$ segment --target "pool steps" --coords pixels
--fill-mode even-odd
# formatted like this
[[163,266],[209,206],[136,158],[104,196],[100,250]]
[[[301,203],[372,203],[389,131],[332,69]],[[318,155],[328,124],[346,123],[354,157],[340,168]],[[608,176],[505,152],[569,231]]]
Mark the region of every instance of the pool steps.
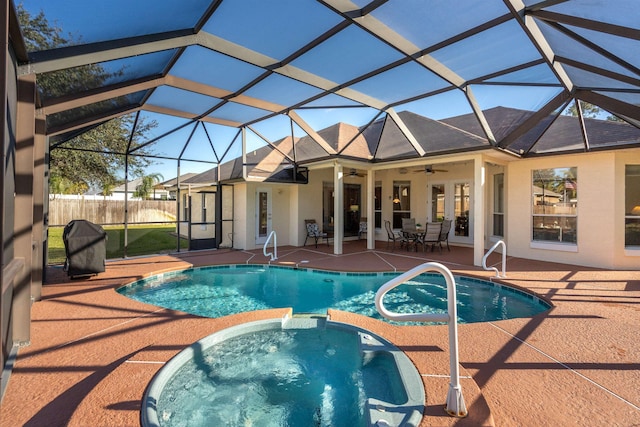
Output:
[[281,327],[283,330],[290,329],[311,329],[316,328],[325,329],[329,316],[325,315],[310,313],[309,314],[303,313],[298,313],[294,315],[287,314],[282,318]]

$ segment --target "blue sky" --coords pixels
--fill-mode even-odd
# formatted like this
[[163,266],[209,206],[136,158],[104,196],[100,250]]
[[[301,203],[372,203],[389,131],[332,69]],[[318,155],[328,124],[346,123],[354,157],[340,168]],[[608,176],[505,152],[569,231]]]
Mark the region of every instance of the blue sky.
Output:
[[[107,2],[80,0],[23,0],[24,7],[35,15],[42,9],[50,23],[61,27],[78,42],[93,42],[192,27],[210,4],[209,0],[162,1],[158,0],[114,0]],[[224,1],[203,30],[273,58],[282,59],[339,22],[341,18],[315,1],[259,0]],[[338,83],[350,80],[401,58],[400,53],[371,35],[351,25],[294,60],[291,65]],[[516,22],[508,21],[489,30],[433,52],[432,56],[455,71],[466,80],[538,59],[539,55],[522,32],[514,33]],[[473,0],[462,1],[454,4],[433,4],[434,10],[398,5],[387,10],[384,5],[374,13],[390,22],[404,19],[401,34],[416,43],[437,43],[436,37],[447,37],[446,32],[424,32],[424,20],[450,16],[449,8],[472,9],[474,14],[464,14],[454,23],[457,33],[505,13],[504,2],[492,1],[479,8]],[[263,72],[260,68],[199,46],[189,46],[169,74],[234,92]],[[555,77],[544,64],[494,79],[497,86],[470,85],[474,96],[482,110],[499,106],[536,111],[560,92],[558,87],[521,87],[505,84],[527,80],[543,84],[555,83]],[[448,87],[449,83],[414,62],[410,62],[356,83],[352,88],[387,103],[391,103]],[[318,88],[274,74],[249,89],[245,95],[282,105],[294,104],[317,94]],[[439,119],[473,112],[463,91],[455,89],[430,98],[396,106],[396,111],[409,110],[433,119]],[[341,121],[357,126],[368,123],[378,112],[370,108],[322,108],[296,111],[313,129],[320,130]],[[196,114],[206,111],[221,100],[169,87],[158,87],[148,102],[159,107],[174,108]],[[173,52],[168,51],[118,60],[104,66],[125,70],[127,79],[148,75],[152,70],[163,70]],[[261,117],[266,111],[236,103],[228,103],[215,112],[216,117],[241,122]],[[291,133],[289,120],[272,119],[255,125],[256,130],[273,142]],[[184,129],[158,141],[159,155],[168,155],[168,151],[184,145],[188,132]],[[212,138],[217,151],[223,151],[238,129],[223,130],[218,128]],[[310,103],[315,106],[353,105],[354,102],[333,94]],[[157,137],[184,120],[158,115],[159,125],[151,137]],[[167,180],[176,174],[175,161],[149,167],[149,173],[161,173]],[[182,162],[181,170],[206,170],[212,165]],[[248,143],[250,150],[265,143],[253,136]],[[294,126],[295,136],[304,136],[303,131]],[[206,146],[201,137],[193,146]],[[488,56],[494,57],[494,61],[483,61]],[[510,55],[499,55],[504,51],[511,51]]]

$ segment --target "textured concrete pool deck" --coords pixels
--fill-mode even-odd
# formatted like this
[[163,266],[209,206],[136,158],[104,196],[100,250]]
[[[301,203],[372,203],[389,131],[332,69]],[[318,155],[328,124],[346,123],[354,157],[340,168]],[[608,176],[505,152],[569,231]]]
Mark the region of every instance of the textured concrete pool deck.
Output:
[[[330,310],[331,319],[361,326],[385,337],[406,352],[423,376],[427,400],[422,426],[627,426],[640,425],[640,271],[615,271],[508,258],[506,283],[527,289],[552,302],[553,309],[533,317],[459,326],[461,385],[470,416],[462,419],[451,418],[443,411],[448,385],[449,356],[447,326],[396,326],[354,314]],[[32,304],[31,345],[20,349],[1,407],[0,426],[139,426],[140,403],[146,386],[163,363],[189,344],[220,329],[247,321],[283,316],[287,309],[258,311],[215,319],[201,318],[136,302],[113,292],[118,286],[158,272],[202,265],[238,263],[267,263],[261,251],[217,250],[108,261],[107,271],[87,280],[70,280],[61,267],[49,267],[41,301]],[[335,256],[327,245],[279,248],[276,264],[346,271],[405,271],[426,261],[442,262],[455,273],[489,279],[494,274],[473,266],[473,254],[470,248],[452,247],[451,252],[389,252],[380,241],[375,251],[366,250],[363,241],[346,242],[343,255]],[[499,256],[491,256],[488,264],[499,262]]]

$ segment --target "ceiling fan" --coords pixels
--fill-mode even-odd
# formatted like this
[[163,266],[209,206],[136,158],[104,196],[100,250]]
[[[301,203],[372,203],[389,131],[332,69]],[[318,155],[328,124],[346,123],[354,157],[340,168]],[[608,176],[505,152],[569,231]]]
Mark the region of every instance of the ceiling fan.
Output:
[[352,168],[348,174],[347,175],[347,176],[354,177],[363,177],[367,175],[363,173],[359,173],[355,168]]
[[441,169],[435,169],[430,165],[425,165],[425,167],[421,169],[418,169],[413,171],[414,173],[418,173],[433,174],[437,172],[448,172],[447,170]]

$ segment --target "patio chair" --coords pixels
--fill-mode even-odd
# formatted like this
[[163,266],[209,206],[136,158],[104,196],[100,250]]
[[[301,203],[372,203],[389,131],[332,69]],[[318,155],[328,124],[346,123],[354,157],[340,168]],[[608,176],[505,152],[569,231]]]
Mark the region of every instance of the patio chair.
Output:
[[402,248],[406,242],[404,237],[400,234],[393,231],[390,221],[386,220],[384,222],[388,238],[387,243],[387,249],[389,249],[389,244],[392,243],[392,251],[395,249],[395,245],[398,240]]
[[361,220],[359,224],[358,239],[361,239],[363,234],[364,234],[365,238],[367,237],[367,218],[361,218]]
[[318,225],[314,219],[305,219],[305,225],[307,232],[303,246],[306,246],[306,242],[309,237],[313,238],[315,242],[315,247],[318,248],[318,240],[321,240],[322,238],[326,239],[327,245],[329,247],[328,237],[328,233],[324,232],[321,232]]
[[443,220],[441,229],[437,244],[438,243],[440,250],[441,253],[442,251],[442,242],[446,242],[447,248],[449,252],[450,250],[449,244],[448,240],[449,234],[451,228],[452,220]]
[[402,218],[402,230],[405,231],[412,231],[416,229],[416,222],[415,218]]
[[435,245],[439,242],[439,238],[441,233],[441,229],[442,223],[438,222],[435,223],[431,222],[426,224],[426,228],[424,234],[420,234],[416,240],[416,245],[423,245],[423,251],[426,251],[426,247],[430,245],[432,252]]

